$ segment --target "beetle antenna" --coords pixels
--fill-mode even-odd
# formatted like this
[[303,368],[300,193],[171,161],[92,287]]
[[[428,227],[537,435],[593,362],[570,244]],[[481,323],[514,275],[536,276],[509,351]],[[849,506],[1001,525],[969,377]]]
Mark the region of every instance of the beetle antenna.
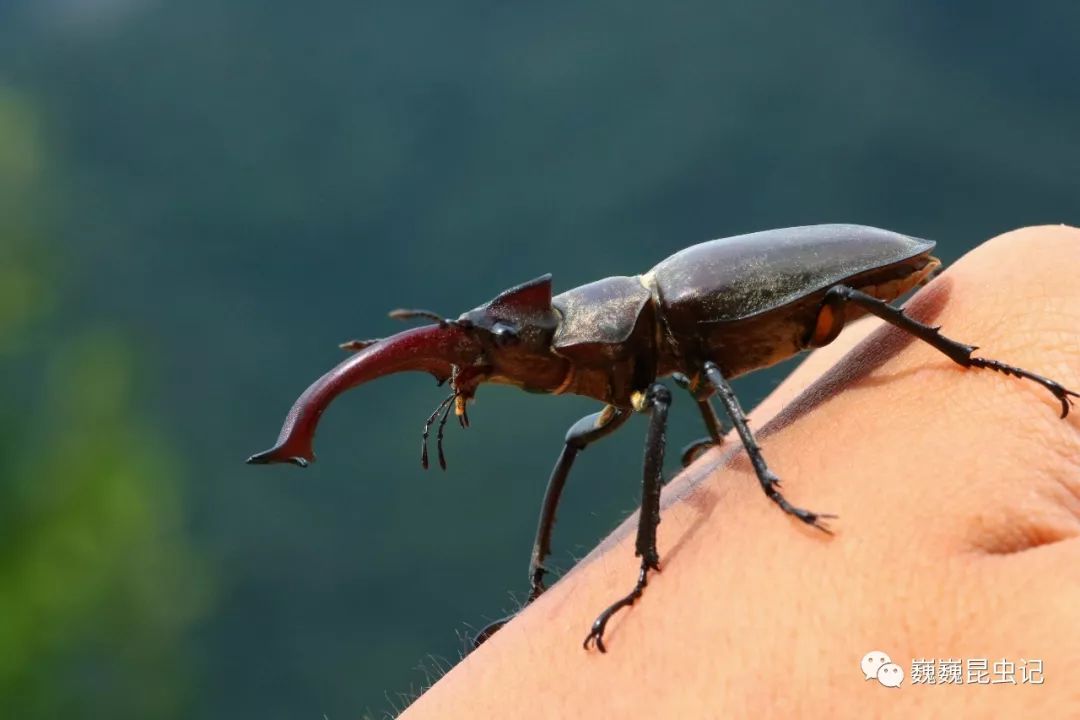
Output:
[[[422,437],[422,445],[421,464],[423,469],[427,470],[429,465],[428,458],[428,440],[431,427],[434,423],[437,416],[444,408],[448,408],[455,397],[457,393],[452,393],[444,399],[440,403],[434,411],[425,422]],[[440,434],[440,447],[439,451],[441,464],[445,470],[445,462],[442,458],[441,443],[441,431]]]
[[[445,471],[447,466],[443,450],[443,443],[444,431],[448,418],[450,410],[453,405],[448,399],[439,422],[437,434],[437,444],[438,456],[441,469]],[[456,398],[456,394],[449,399]]]
[[396,309],[389,312],[389,317],[399,320],[405,321],[418,318],[432,320],[442,326],[446,326],[449,322],[440,315],[432,311],[421,309]]

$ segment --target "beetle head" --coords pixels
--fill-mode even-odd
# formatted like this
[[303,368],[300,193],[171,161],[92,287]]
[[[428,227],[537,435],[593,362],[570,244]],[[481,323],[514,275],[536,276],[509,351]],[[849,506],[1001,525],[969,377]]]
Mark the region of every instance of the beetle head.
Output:
[[552,392],[559,388],[566,376],[568,367],[566,359],[552,352],[552,341],[560,321],[559,315],[552,306],[551,275],[545,275],[504,291],[488,303],[461,315],[456,322],[472,333],[482,350],[475,363],[477,369],[483,368],[483,380],[515,385],[534,392]]
[[[494,300],[450,321],[426,311],[394,311],[391,315],[402,319],[422,317],[434,320],[435,324],[408,330],[385,339],[347,343],[343,346],[358,352],[315,381],[295,402],[284,423],[275,446],[250,457],[247,462],[256,464],[288,462],[303,466],[314,459],[312,444],[318,421],[329,403],[344,391],[384,375],[409,370],[429,371],[441,383],[450,378],[453,394],[438,409],[454,407],[463,425],[467,424],[466,406],[479,384],[486,381],[507,383],[538,392],[557,392],[568,373],[568,362],[551,352],[551,341],[560,319],[552,306],[549,274],[500,293]],[[430,423],[425,428],[425,441]]]

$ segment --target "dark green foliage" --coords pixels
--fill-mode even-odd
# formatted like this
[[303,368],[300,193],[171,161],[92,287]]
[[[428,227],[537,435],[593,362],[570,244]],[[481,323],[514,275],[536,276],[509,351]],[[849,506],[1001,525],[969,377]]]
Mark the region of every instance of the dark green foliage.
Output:
[[134,392],[136,374],[130,342],[113,331],[73,326],[69,332],[46,339],[42,332],[51,308],[56,315],[77,319],[81,311],[51,280],[44,257],[38,212],[49,206],[44,160],[28,109],[11,93],[0,93],[0,186],[4,187],[0,232],[4,239],[0,289],[0,394],[9,400],[0,406],[0,649],[0,703],[4,717],[27,719],[67,717],[183,718],[192,698],[190,644],[186,636],[209,595],[209,579],[185,535],[175,455],[147,423]]

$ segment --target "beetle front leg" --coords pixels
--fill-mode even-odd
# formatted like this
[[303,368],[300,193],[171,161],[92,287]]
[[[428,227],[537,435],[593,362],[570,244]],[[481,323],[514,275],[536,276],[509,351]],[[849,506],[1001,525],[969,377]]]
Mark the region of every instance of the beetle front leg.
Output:
[[943,336],[940,332],[940,328],[924,324],[909,317],[902,310],[868,294],[847,286],[834,286],[826,293],[826,302],[832,304],[847,302],[855,304],[934,347],[958,364],[965,367],[985,368],[1034,381],[1050,391],[1061,404],[1061,419],[1066,417],[1072,404],[1070,397],[1080,397],[1077,393],[1048,378],[996,360],[971,356],[977,347],[964,344]]
[[596,619],[583,643],[586,650],[593,641],[600,652],[606,652],[603,637],[607,623],[616,612],[631,605],[642,595],[647,583],[648,570],[659,570],[659,557],[656,545],[657,527],[660,522],[660,499],[662,484],[662,472],[666,443],[666,431],[667,417],[672,398],[669,390],[663,384],[655,383],[641,396],[640,410],[651,412],[650,424],[646,441],[643,474],[643,494],[634,555],[641,558],[638,580],[631,592],[608,607]]
[[[588,415],[576,422],[566,434],[564,446],[550,476],[540,514],[529,567],[530,593],[522,609],[533,601],[545,591],[543,577],[548,571],[543,563],[551,551],[551,536],[556,517],[556,512],[569,472],[578,453],[594,442],[612,433],[626,422],[632,414],[628,410],[609,405],[599,412]],[[473,639],[474,649],[484,642],[517,614],[515,613],[492,623],[481,630]]]
[[778,489],[781,481],[768,467],[748,425],[746,417],[730,385],[720,372],[716,364],[710,361],[704,365],[705,376],[717,392],[743,443],[764,492],[772,500],[785,512],[830,535],[832,533],[822,520],[837,517],[831,514],[817,513],[791,505]]

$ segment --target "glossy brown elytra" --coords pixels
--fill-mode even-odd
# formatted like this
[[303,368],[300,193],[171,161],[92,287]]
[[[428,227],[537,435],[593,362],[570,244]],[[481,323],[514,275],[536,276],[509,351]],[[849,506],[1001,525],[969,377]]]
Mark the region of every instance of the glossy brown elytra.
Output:
[[[303,466],[314,460],[312,442],[321,413],[341,392],[384,375],[413,369],[432,373],[440,383],[450,380],[451,392],[424,425],[422,463],[428,466],[427,438],[438,417],[438,457],[443,468],[442,435],[451,408],[466,426],[466,407],[481,382],[508,383],[533,392],[590,396],[606,405],[602,410],[579,420],[568,431],[544,498],[530,565],[530,602],[542,593],[556,508],[577,452],[620,427],[636,411],[650,415],[644,462],[643,495],[636,541],[641,570],[632,590],[598,615],[584,642],[604,651],[604,630],[611,615],[642,597],[650,571],[660,568],[656,542],[667,415],[672,393],[657,380],[668,375],[692,394],[710,436],[683,453],[685,464],[702,448],[721,442],[721,424],[710,401],[716,395],[739,435],[765,494],[786,513],[827,533],[826,515],[792,506],[778,490],[778,479],[766,464],[728,380],[833,341],[848,321],[870,312],[931,345],[962,366],[991,369],[1039,383],[1059,400],[1063,418],[1077,394],[1042,376],[994,360],[971,356],[975,348],[942,336],[938,329],[915,321],[888,303],[928,280],[941,263],[930,255],[935,243],[880,229],[855,225],[818,225],[765,231],[702,243],[674,254],[643,275],[611,277],[552,296],[549,274],[505,291],[490,302],[449,321],[427,310],[394,311],[394,317],[430,319],[434,323],[378,340],[353,341],[342,346],[357,352],[311,385],[292,406],[274,447],[250,457],[248,463],[290,462]],[[479,645],[507,620],[502,620],[481,631],[475,642]]]

